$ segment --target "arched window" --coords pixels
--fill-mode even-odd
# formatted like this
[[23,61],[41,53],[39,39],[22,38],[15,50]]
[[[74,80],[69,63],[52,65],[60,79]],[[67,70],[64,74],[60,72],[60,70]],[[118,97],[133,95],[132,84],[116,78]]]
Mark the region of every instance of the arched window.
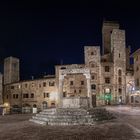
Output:
[[122,74],[122,72],[119,68],[118,73],[118,75],[121,76]]
[[122,84],[122,80],[120,76],[118,79],[118,83],[121,84]]

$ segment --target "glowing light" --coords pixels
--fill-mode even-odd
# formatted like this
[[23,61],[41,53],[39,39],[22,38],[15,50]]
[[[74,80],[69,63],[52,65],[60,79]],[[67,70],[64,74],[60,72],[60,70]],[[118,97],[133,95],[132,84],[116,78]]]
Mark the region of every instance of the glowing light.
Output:
[[4,103],[4,106],[7,107],[10,105],[8,103]]

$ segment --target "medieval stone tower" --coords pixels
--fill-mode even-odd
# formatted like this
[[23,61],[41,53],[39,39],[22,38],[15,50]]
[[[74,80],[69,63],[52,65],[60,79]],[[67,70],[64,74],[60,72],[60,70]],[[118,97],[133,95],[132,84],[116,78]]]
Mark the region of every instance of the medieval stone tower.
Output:
[[85,58],[85,63],[86,67],[88,67],[89,68],[91,73],[91,77],[90,80],[91,78],[90,84],[91,82],[91,89],[93,100],[92,98],[93,102],[93,107],[94,105],[94,103],[99,101],[95,101],[96,97],[100,94],[99,87],[100,89],[100,85],[99,82],[100,84],[101,69],[101,65],[100,60],[101,62],[100,47],[98,46],[85,46],[84,50]]
[[115,92],[114,90],[115,95],[114,93],[115,98],[121,102],[125,102],[126,98],[125,100],[126,92],[125,88],[126,90],[125,84],[126,86],[126,52],[125,35],[125,31],[123,30],[117,29],[113,29],[111,36],[111,45],[113,49],[112,52],[114,68],[114,82],[115,88],[114,86]]
[[4,84],[10,84],[8,83],[18,82],[20,78],[19,77],[19,59],[14,57],[9,57],[5,59],[4,62]]
[[103,53],[102,54],[112,53],[111,52],[111,48],[112,50],[111,43],[111,36],[113,29],[119,29],[119,24],[116,22],[109,21],[105,21],[103,22],[102,31],[102,47]]

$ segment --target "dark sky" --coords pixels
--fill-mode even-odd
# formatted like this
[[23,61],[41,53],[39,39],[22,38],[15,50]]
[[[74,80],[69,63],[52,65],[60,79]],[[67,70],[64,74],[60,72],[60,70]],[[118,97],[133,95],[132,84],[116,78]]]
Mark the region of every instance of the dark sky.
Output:
[[43,75],[44,72],[51,74],[53,70],[55,64],[59,64],[62,59],[64,64],[79,63],[84,63],[84,45],[102,45],[101,38],[101,31],[102,23],[103,19],[110,20],[116,20],[120,22],[121,28],[126,30],[126,34],[127,44],[132,46],[132,51],[136,50],[140,45],[140,11],[139,4],[135,3],[134,0],[131,2],[128,1],[124,3],[118,0],[115,2],[114,0],[110,1],[106,0],[92,0],[92,2],[87,0],[79,2],[68,2],[54,1],[50,2],[32,1],[14,1],[10,0],[0,4],[0,54],[1,70],[2,72],[3,59],[8,56],[14,56],[20,58],[21,76],[22,79],[30,79],[32,74],[36,77]]

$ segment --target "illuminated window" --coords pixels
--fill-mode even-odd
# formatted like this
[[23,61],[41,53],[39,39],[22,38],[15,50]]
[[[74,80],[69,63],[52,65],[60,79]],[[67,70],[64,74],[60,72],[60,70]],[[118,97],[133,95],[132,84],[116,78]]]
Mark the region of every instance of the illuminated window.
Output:
[[105,89],[105,93],[110,93],[111,91],[111,89],[107,88]]

